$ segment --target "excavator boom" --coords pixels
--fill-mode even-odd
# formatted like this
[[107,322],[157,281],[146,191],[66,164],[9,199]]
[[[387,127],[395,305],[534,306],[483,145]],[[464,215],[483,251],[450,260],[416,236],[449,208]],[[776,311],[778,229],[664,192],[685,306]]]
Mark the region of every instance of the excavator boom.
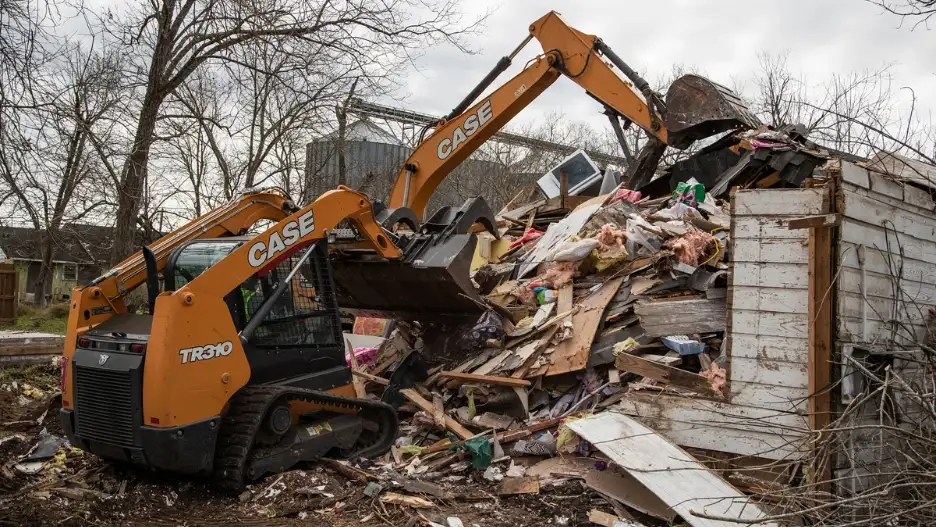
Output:
[[[664,144],[684,148],[696,140],[735,128],[757,126],[759,122],[730,90],[698,76],[688,76],[673,82],[665,101],[651,89],[649,84],[599,38],[570,27],[557,12],[549,12],[529,26],[529,34],[511,54],[502,58],[494,69],[434,129],[417,147],[401,168],[387,202],[391,208],[407,207],[419,216],[423,214],[433,192],[449,173],[563,75],[577,84],[614,114],[641,127],[650,135]],[[474,102],[512,62],[521,49],[535,37],[545,51],[533,60],[518,74],[478,102]],[[615,71],[615,66],[624,76]]]

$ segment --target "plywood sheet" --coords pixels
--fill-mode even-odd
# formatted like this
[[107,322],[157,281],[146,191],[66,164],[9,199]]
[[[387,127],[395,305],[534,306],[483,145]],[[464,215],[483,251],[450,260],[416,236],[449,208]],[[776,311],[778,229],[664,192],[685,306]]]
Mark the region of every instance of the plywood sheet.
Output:
[[587,364],[592,343],[602,319],[603,313],[607,305],[617,292],[624,278],[620,277],[607,282],[582,301],[581,309],[572,315],[573,333],[572,337],[561,342],[552,353],[550,366],[546,373],[547,377],[584,369]]

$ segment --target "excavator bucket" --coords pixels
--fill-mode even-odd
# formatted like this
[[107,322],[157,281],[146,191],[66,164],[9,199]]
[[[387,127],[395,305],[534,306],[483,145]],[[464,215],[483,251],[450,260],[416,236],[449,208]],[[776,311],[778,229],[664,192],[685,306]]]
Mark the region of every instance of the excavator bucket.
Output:
[[395,242],[405,256],[398,261],[386,261],[367,254],[353,254],[335,255],[332,271],[336,286],[338,303],[341,308],[356,310],[359,315],[383,317],[395,316],[403,319],[442,322],[460,322],[477,317],[485,309],[483,301],[470,280],[470,268],[477,243],[477,236],[469,231],[476,222],[497,237],[493,217],[487,204],[481,198],[473,198],[458,209],[445,207],[432,216],[417,233],[396,236]]
[[664,121],[671,143],[678,148],[684,148],[697,140],[735,129],[755,128],[761,125],[757,117],[749,111],[740,98],[730,89],[698,75],[687,75],[679,78],[671,84],[666,96],[666,110]]

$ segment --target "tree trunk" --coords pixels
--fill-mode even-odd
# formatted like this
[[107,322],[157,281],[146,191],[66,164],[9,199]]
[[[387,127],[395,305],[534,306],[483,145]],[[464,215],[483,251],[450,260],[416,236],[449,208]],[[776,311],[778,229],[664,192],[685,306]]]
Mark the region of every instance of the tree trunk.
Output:
[[346,170],[346,159],[345,155],[346,139],[346,114],[344,108],[339,107],[336,111],[338,126],[338,130],[336,146],[337,152],[338,176],[337,185],[347,185]]
[[35,295],[36,305],[42,307],[46,307],[48,303],[46,296],[46,284],[52,285],[53,279],[53,254],[55,235],[47,229],[42,233],[40,241],[41,247],[41,261],[40,268],[36,283]]
[[114,241],[111,257],[111,263],[116,264],[128,257],[134,252],[135,227],[142,200],[142,191],[145,181],[149,151],[155,131],[157,116],[161,102],[156,96],[148,96],[141,111],[133,148],[124,165],[121,181],[118,190],[118,207],[115,224]]

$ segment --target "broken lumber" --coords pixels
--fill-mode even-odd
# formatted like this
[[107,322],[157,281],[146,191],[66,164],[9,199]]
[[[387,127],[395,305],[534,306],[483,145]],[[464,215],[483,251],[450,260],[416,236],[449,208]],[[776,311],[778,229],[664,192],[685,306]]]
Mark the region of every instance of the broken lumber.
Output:
[[574,327],[573,337],[558,344],[551,357],[552,361],[546,373],[547,377],[584,369],[587,364],[592,343],[602,320],[605,308],[617,292],[624,278],[620,277],[605,283],[596,291],[582,301],[580,310],[572,315],[572,323]]
[[[400,390],[400,393],[408,400],[430,415],[434,414],[434,407],[432,403],[423,397],[415,390],[410,388]],[[450,416],[446,415],[445,420],[446,427],[462,439],[469,439],[475,435]]]
[[708,379],[703,376],[660,363],[653,362],[646,359],[625,353],[618,356],[615,361],[615,367],[619,370],[643,376],[665,384],[675,385],[702,394],[713,396],[720,396],[721,394],[712,389]]
[[[554,418],[534,423],[520,429],[502,432],[495,434],[499,442],[506,444],[527,437],[531,434],[560,425],[561,418]],[[453,447],[462,445],[466,442],[465,439],[453,443],[445,439],[420,451],[420,455],[426,455],[445,450]],[[472,438],[483,435],[483,433],[472,436]]]
[[437,394],[433,394],[433,401],[432,399],[433,409],[432,416],[437,426],[441,428],[446,428],[445,415],[444,402],[441,396]]
[[462,381],[515,387],[514,386],[524,387],[532,385],[529,380],[507,377],[500,377],[467,373],[444,371],[439,374],[440,377]]
[[500,484],[497,491],[498,495],[538,494],[540,491],[539,479],[536,477],[513,477],[511,478],[504,478]]
[[430,508],[434,506],[433,502],[426,499],[413,496],[409,496],[392,492],[388,492],[381,495],[379,499],[380,502],[389,504],[402,505],[414,508]]
[[593,524],[605,527],[639,527],[639,524],[630,520],[619,518],[618,516],[595,509],[591,509],[588,514],[588,520]]
[[352,370],[352,375],[364,380],[378,384],[384,386],[389,386],[389,379],[373,375],[362,371],[356,370]]
[[635,314],[640,317],[640,325],[644,330],[647,337],[660,337],[672,335],[676,332],[680,334],[688,334],[718,332],[723,332],[727,326],[727,312],[725,299],[691,299],[682,300],[638,301],[635,306]]
[[520,379],[524,378],[532,367],[543,353],[549,346],[555,333],[559,330],[559,326],[552,326],[541,339],[534,350],[518,369],[514,371],[511,377]]
[[[366,389],[364,385],[364,381],[359,377],[352,375],[352,386],[358,399],[366,399]],[[345,338],[346,347],[350,361],[351,371],[353,372],[358,369],[358,364],[354,349],[349,340]]]
[[378,479],[375,475],[361,469],[349,465],[337,460],[328,458],[322,458],[321,463],[345,477],[353,481],[357,481],[363,484],[366,484],[368,479]]

